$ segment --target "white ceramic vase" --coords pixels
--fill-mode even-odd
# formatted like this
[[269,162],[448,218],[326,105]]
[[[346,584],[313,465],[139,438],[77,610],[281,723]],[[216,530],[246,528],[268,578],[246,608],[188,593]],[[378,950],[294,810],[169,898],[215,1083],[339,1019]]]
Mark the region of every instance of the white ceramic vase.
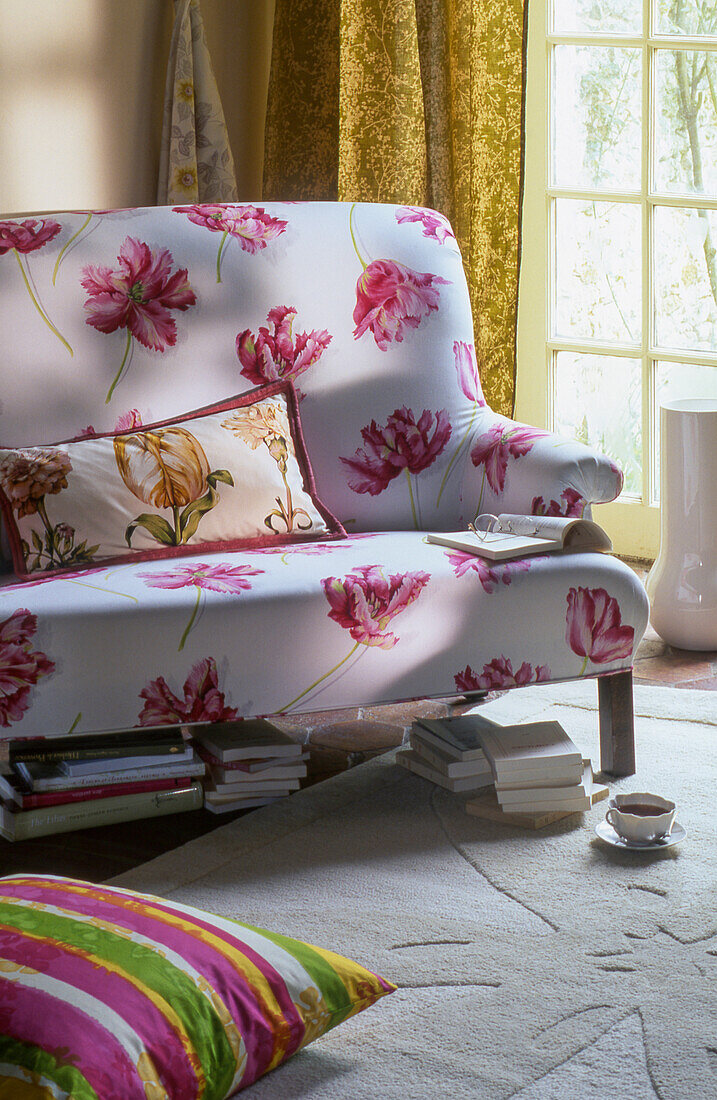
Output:
[[662,639],[679,649],[717,651],[717,399],[695,399],[670,402],[660,408],[661,445],[660,450],[661,533],[659,554],[646,580],[646,586],[651,604],[651,623]]

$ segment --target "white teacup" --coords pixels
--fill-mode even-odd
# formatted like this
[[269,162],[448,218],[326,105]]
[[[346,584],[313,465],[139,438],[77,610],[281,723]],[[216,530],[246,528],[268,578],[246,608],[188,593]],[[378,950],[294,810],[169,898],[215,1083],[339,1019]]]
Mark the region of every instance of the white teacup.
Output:
[[610,801],[606,819],[616,832],[625,840],[631,843],[649,843],[668,836],[671,831],[676,812],[675,803],[656,795],[644,792],[617,795]]

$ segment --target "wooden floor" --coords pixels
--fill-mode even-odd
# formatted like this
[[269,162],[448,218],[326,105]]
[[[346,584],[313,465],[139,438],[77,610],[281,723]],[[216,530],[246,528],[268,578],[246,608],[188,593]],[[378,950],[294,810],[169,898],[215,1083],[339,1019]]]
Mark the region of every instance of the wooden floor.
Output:
[[[0,839],[0,873],[41,872],[104,881],[235,819],[240,813],[217,815],[199,809],[192,812],[46,837],[12,844]],[[318,782],[400,744],[416,716],[442,716],[460,710],[460,703],[428,701],[318,713],[286,719],[280,724],[310,750],[308,782]],[[717,654],[673,650],[649,628],[637,651],[634,674],[636,684],[717,690]]]

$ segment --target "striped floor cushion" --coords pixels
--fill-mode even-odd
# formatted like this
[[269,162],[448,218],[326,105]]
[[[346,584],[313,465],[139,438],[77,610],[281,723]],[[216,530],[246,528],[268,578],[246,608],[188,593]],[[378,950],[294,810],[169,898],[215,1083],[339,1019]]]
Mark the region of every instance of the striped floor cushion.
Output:
[[286,937],[157,897],[45,874],[0,877],[0,1099],[71,1098],[75,1100],[224,1100],[283,1062],[314,1039],[394,990],[395,986],[344,957]]

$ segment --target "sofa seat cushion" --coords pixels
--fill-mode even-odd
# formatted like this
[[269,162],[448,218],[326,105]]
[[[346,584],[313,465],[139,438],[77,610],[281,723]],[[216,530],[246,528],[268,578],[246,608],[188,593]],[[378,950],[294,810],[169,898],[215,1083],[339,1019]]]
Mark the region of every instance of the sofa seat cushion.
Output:
[[0,722],[17,736],[225,719],[236,716],[311,711],[597,675],[629,668],[649,615],[646,595],[634,572],[616,559],[602,554],[548,555],[497,564],[428,543],[420,531],[353,535],[345,540],[192,556],[170,561],[151,561],[0,586],[0,642],[5,660],[6,682],[0,701]]

